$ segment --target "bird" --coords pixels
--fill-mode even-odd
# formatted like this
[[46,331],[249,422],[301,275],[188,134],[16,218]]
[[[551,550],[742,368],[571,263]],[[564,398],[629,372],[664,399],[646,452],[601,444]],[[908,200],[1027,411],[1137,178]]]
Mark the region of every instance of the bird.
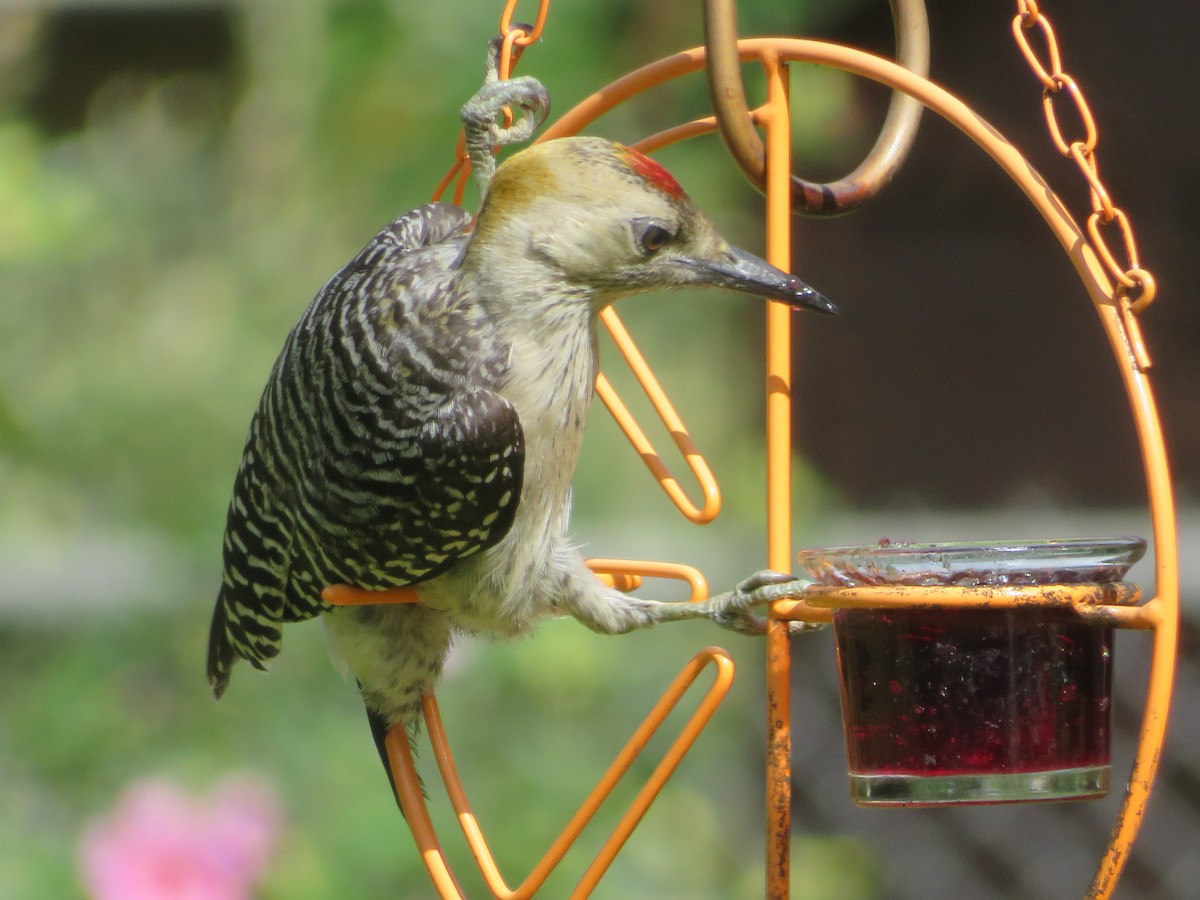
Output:
[[[492,166],[493,148],[529,130],[527,115],[506,132],[496,116],[506,104],[542,115],[549,96],[529,77],[488,84],[462,112],[484,194],[477,216],[451,203],[426,203],[394,219],[323,287],[286,338],[253,417],[234,483],[223,542],[223,574],[210,629],[206,676],[219,699],[239,658],[262,670],[281,649],[283,624],[322,616],[332,651],[356,681],[387,770],[384,736],[395,726],[416,731],[421,698],[437,681],[451,643],[459,635],[517,636],[549,617],[569,615],[597,633],[620,634],[662,622],[705,617],[735,630],[749,630],[749,610],[795,591],[791,574],[767,571],[751,576],[731,591],[694,604],[636,598],[599,581],[568,538],[571,486],[597,377],[597,316],[616,299],[648,291],[697,286],[725,287],[826,314],[837,307],[802,280],[729,243],[662,165],[637,150],[602,137],[573,136],[539,142]],[[372,591],[411,586],[420,602],[335,607],[323,601],[321,589],[336,583]]]

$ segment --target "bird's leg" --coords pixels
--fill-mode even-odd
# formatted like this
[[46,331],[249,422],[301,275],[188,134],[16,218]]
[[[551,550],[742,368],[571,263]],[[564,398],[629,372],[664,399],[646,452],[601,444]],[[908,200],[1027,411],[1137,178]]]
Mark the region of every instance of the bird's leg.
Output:
[[[653,621],[648,624],[706,617],[719,626],[744,634],[761,635],[764,629],[754,614],[754,610],[778,600],[798,598],[804,586],[795,576],[771,570],[763,570],[743,580],[732,590],[697,603],[663,603],[654,607]],[[807,630],[805,623],[789,623],[792,631]]]
[[[494,153],[497,147],[527,141],[545,120],[550,111],[550,96],[545,87],[535,78],[526,76],[503,80],[498,78],[498,53],[501,42],[497,38],[490,45],[484,85],[462,108],[460,113],[465,127],[465,144],[479,187],[481,198],[485,193],[496,166]],[[504,109],[519,107],[525,114],[506,125],[499,122]]]
[[[586,568],[564,558],[556,593],[556,606],[591,629],[601,633],[620,634],[666,622],[696,619],[708,619],[725,628],[745,634],[761,635],[764,631],[761,621],[754,616],[754,610],[778,600],[799,598],[805,585],[790,574],[767,570],[759,572],[742,581],[732,590],[700,602],[665,602],[634,597],[611,588],[603,587]],[[789,623],[789,631],[810,630],[807,623]]]

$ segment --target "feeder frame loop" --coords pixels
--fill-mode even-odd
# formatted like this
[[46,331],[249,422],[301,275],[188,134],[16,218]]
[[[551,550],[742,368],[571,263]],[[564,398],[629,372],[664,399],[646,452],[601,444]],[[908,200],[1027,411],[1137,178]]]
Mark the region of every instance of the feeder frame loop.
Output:
[[699,506],[689,498],[605,375],[598,372],[595,386],[597,394],[644,463],[681,514],[693,524],[708,524],[719,514],[721,503],[720,489],[711,468],[694,444],[687,428],[679,416],[618,315],[609,306],[599,315],[622,358],[626,362],[687,464],[701,490],[702,502]]
[[693,567],[682,564],[641,560],[593,558],[586,561],[589,568],[600,577],[616,585],[625,584],[630,585],[619,589],[631,590],[639,586],[644,578],[672,579],[684,582],[689,587],[689,596],[687,602],[697,602],[705,600],[709,595],[707,583],[704,575]]

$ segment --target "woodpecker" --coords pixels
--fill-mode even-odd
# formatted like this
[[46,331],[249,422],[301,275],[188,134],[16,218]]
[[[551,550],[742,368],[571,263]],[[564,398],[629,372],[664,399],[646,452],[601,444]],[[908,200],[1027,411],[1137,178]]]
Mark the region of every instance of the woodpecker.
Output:
[[[377,743],[396,725],[415,731],[421,695],[435,683],[456,634],[520,635],[547,617],[569,615],[596,632],[617,634],[667,621],[702,617],[744,631],[752,608],[789,594],[791,575],[759,572],[732,591],[699,603],[666,603],[637,598],[601,584],[566,537],[572,484],[597,372],[597,314],[620,297],[647,291],[703,285],[730,288],[824,313],[837,312],[831,303],[797,278],[728,243],[662,166],[634,149],[595,136],[553,139],[516,153],[490,174],[493,147],[510,137],[495,121],[500,108],[509,104],[542,113],[549,100],[531,78],[487,85],[464,111],[472,154],[487,190],[477,218],[452,205],[427,203],[395,219],[325,285],[288,336],[252,420],[226,520],[223,578],[212,621],[206,674],[219,698],[239,657],[260,669],[280,651],[282,623],[323,616],[330,644],[359,685]],[[372,591],[411,585],[420,602],[334,608],[321,600],[323,587],[337,582]]]

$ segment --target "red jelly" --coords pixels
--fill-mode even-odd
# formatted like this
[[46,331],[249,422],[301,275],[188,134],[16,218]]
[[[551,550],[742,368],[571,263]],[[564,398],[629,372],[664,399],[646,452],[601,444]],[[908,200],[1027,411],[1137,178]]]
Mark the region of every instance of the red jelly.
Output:
[[[852,796],[859,804],[925,805],[1071,799],[1102,796],[1108,791],[1113,628],[1089,624],[1068,607],[1043,605],[1010,610],[929,608],[839,609],[834,614]],[[990,545],[901,545],[802,552],[801,565],[823,584],[1054,584],[1118,580],[1144,551],[1144,541],[1132,540]]]

